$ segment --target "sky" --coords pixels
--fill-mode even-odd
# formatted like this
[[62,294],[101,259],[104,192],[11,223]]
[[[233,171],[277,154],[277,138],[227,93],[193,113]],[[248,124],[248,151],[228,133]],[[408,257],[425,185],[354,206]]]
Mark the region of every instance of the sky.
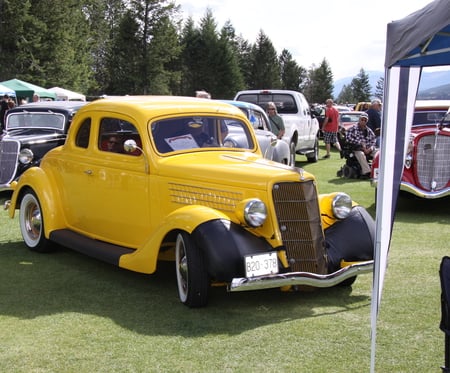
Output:
[[326,58],[333,74],[334,80],[356,76],[362,67],[365,71],[384,71],[387,24],[405,17],[429,4],[433,0],[379,0],[375,1],[347,0],[183,0],[175,0],[176,4],[181,5],[181,15],[184,20],[191,16],[199,27],[199,20],[205,15],[207,8],[211,9],[219,32],[227,20],[231,22],[237,34],[253,44],[261,30],[270,39],[279,55],[284,48],[289,51],[298,65],[308,69],[313,65],[317,66]]

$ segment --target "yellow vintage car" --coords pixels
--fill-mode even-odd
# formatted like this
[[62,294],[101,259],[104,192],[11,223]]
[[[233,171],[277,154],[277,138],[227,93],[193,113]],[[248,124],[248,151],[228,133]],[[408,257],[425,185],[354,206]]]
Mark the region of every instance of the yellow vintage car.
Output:
[[315,177],[301,169],[264,159],[250,123],[240,109],[218,101],[166,96],[129,96],[100,99],[88,104],[79,110],[73,121],[65,144],[48,152],[38,167],[29,168],[13,186],[12,198],[5,205],[12,219],[18,211],[20,228],[25,244],[32,250],[40,252],[50,251],[61,245],[128,270],[149,274],[155,273],[159,260],[172,260],[175,264],[179,297],[182,303],[190,307],[206,306],[210,285],[225,285],[229,291],[255,290],[269,288],[292,290],[307,287],[330,287],[340,284],[351,285],[357,275],[373,271],[374,221],[364,208],[355,204],[347,194],[340,193],[318,196]]

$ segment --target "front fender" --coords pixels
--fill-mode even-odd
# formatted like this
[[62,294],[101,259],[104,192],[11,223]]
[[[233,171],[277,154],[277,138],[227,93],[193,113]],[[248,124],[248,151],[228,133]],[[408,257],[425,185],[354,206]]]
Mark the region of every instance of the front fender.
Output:
[[239,225],[224,219],[217,219],[200,224],[193,232],[193,239],[204,255],[209,275],[215,280],[229,282],[236,277],[245,277],[244,257],[251,254],[266,253],[275,249],[264,239],[256,236]]
[[119,262],[119,267],[125,268],[134,271],[144,273],[152,273],[156,271],[157,261],[161,246],[166,236],[172,232],[181,231],[185,231],[191,234],[199,225],[209,221],[221,219],[224,220],[229,220],[229,217],[224,213],[208,207],[197,205],[189,205],[173,211],[163,219],[156,229],[151,232],[144,245],[131,254],[126,254],[121,256]]
[[53,187],[54,183],[51,182],[51,179],[45,171],[39,167],[32,167],[22,174],[18,182],[12,184],[13,192],[11,202],[8,212],[10,218],[14,218],[15,214],[15,210],[20,208],[21,199],[29,187],[36,195],[41,206],[41,213],[43,214],[44,228],[44,235],[48,238],[50,232],[57,229],[66,228],[64,217],[62,210],[60,195],[58,189]]

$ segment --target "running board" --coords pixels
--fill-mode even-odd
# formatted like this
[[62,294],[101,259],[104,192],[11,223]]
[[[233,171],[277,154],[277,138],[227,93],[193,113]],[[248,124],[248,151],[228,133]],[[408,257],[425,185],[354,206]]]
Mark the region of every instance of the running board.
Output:
[[97,240],[89,238],[73,231],[66,229],[59,230],[51,231],[49,239],[54,242],[60,245],[94,258],[119,267],[119,261],[121,256],[135,252],[135,250]]

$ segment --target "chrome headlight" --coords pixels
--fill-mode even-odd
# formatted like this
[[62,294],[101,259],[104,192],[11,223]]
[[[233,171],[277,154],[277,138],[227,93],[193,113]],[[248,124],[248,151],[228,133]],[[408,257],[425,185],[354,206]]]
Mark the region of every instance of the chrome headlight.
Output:
[[409,169],[410,167],[411,169],[412,163],[413,158],[411,154],[407,154],[405,160],[405,167]]
[[19,156],[18,158],[20,163],[25,164],[25,165],[30,163],[33,159],[34,155],[32,151],[30,149],[26,148],[25,148],[20,151]]
[[350,197],[350,196],[345,193],[339,193],[333,198],[332,205],[332,210],[335,217],[339,219],[344,219],[348,217],[351,211],[352,207],[352,201]]
[[265,205],[261,200],[257,199],[249,199],[245,200],[238,204],[236,211],[236,213],[241,221],[245,224],[251,227],[255,228],[259,227],[263,225],[267,217],[267,209]]

